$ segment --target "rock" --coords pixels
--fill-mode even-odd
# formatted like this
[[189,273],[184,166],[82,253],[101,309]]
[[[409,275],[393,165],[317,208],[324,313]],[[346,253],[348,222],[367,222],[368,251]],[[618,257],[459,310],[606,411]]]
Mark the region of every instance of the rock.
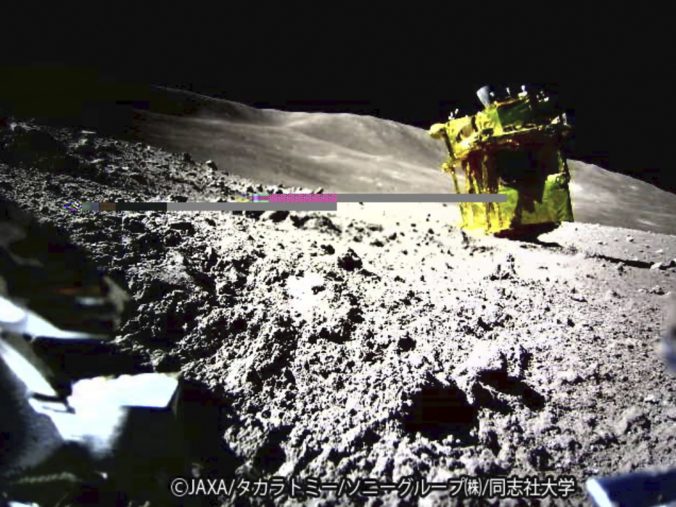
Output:
[[261,217],[265,212],[266,211],[252,210],[250,211],[245,211],[244,214],[247,218],[257,219]]
[[318,337],[337,343],[343,343],[350,340],[353,331],[356,324],[361,323],[363,319],[361,310],[358,305],[350,303],[337,307],[320,328],[318,333]]
[[554,432],[558,430],[558,426],[555,424],[558,420],[557,416],[553,412],[547,411],[543,411],[539,416],[534,419],[531,426],[533,434],[537,436],[541,436],[549,432]]
[[337,235],[341,234],[342,232],[341,228],[336,225],[328,216],[322,215],[316,215],[314,216],[308,216],[308,221],[307,228],[315,229],[319,231]]
[[665,293],[664,289],[658,285],[656,285],[651,288],[650,288],[648,292],[652,294],[659,295],[664,295]]
[[191,235],[195,233],[195,229],[193,224],[189,222],[183,221],[179,222],[175,222],[170,224],[169,225],[170,228],[191,234]]
[[634,240],[634,238],[632,236],[628,236],[625,238],[627,242],[633,242]]
[[470,476],[493,475],[497,475],[500,473],[495,469],[496,465],[492,456],[488,456],[482,453],[482,454],[476,457],[469,457],[463,459],[465,469]]
[[538,446],[528,452],[527,459],[530,465],[537,470],[547,470],[550,466],[552,457],[545,447],[541,446]]
[[213,247],[209,245],[204,253],[204,264],[203,266],[206,271],[208,271],[216,265],[219,259],[218,255]]
[[616,434],[620,436],[629,432],[634,429],[645,429],[650,426],[650,422],[643,410],[636,406],[632,406],[623,412],[619,419],[616,423],[614,427]]
[[276,223],[284,221],[289,215],[290,213],[289,211],[281,210],[277,210],[272,212],[267,216],[267,219],[271,221]]
[[643,400],[643,401],[647,403],[656,404],[660,401],[658,399],[655,395],[652,394],[648,394],[650,395],[645,396]]
[[410,336],[406,336],[399,339],[397,345],[398,350],[402,352],[407,352],[415,349],[416,343]]
[[347,271],[353,271],[362,267],[362,260],[352,249],[348,249],[346,253],[341,256],[337,259],[338,266]]
[[671,420],[676,421],[676,407],[667,407],[664,411],[664,415],[667,419]]
[[582,381],[582,377],[579,373],[571,369],[560,372],[558,375],[558,380],[560,384],[576,384]]
[[45,171],[64,171],[77,169],[79,164],[77,160],[67,155],[66,146],[48,133],[38,129],[28,129],[21,127],[17,127],[13,131],[8,141],[0,152],[0,160],[12,164],[32,166]]
[[130,232],[137,233],[141,233],[145,231],[146,227],[142,219],[133,216],[127,215],[122,217],[122,226]]
[[613,432],[605,428],[597,428],[592,434],[590,444],[605,447],[609,445],[617,442],[617,438]]
[[96,148],[91,137],[83,137],[76,142],[73,146],[73,151],[79,155],[90,156],[96,153]]
[[481,427],[479,432],[478,439],[479,443],[489,449],[490,449],[493,454],[497,456],[501,449],[497,432],[491,428],[485,428]]
[[571,434],[562,434],[554,437],[548,440],[548,445],[549,449],[559,451],[572,451],[579,447],[580,445],[579,441]]
[[151,356],[151,363],[155,372],[166,373],[174,372],[180,370],[181,364],[180,359],[173,355],[159,351]]
[[593,428],[597,426],[598,420],[597,416],[593,414],[587,414],[582,417],[583,424],[584,423],[588,428]]
[[331,255],[335,253],[335,249],[332,245],[328,244],[323,244],[319,247],[321,247],[325,254]]
[[192,164],[195,162],[194,161],[191,155],[187,152],[183,152],[182,155],[182,161],[187,164]]
[[478,317],[476,322],[482,329],[487,331],[499,326],[503,326],[511,317],[509,314],[505,313],[504,309],[501,305],[489,302],[486,302],[484,311]]
[[218,168],[217,164],[212,160],[207,160],[205,163],[206,166],[213,170],[217,170]]
[[512,279],[516,277],[515,263],[514,255],[508,253],[504,260],[496,265],[496,267],[493,272],[489,276],[489,280],[503,280]]
[[309,215],[305,214],[303,214],[299,215],[294,213],[290,215],[290,218],[294,226],[295,227],[299,228],[303,228],[305,224],[309,221],[311,217]]
[[465,388],[470,391],[474,383],[485,377],[490,376],[506,377],[508,374],[508,367],[507,358],[501,349],[497,346],[488,342],[478,342],[474,347],[467,358],[457,369],[457,374]]

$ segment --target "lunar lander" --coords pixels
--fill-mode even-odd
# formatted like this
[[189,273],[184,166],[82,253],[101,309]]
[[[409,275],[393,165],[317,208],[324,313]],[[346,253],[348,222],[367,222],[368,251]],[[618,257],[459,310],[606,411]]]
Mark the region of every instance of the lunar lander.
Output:
[[[442,166],[442,170],[450,174],[457,193],[489,193],[506,195],[506,200],[502,202],[474,203],[461,203],[461,228],[500,236],[517,237],[535,235],[555,229],[562,221],[573,221],[573,215],[568,185],[570,178],[568,167],[561,149],[564,140],[570,133],[571,129],[565,114],[557,110],[544,92],[532,92],[523,87],[521,92],[512,96],[508,90],[503,98],[497,98],[489,87],[483,87],[476,92],[485,109],[470,116],[455,117],[452,113],[448,122],[433,125],[429,132],[432,137],[444,141],[450,157]],[[459,177],[464,176],[464,189],[460,188]]]

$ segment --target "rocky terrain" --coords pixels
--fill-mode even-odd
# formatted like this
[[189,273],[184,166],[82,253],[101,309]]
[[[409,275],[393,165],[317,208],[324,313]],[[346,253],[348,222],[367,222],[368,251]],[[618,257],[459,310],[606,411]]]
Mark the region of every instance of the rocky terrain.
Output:
[[[452,226],[451,207],[340,205],[338,213],[73,213],[64,206],[73,201],[228,199],[243,193],[294,190],[229,174],[229,169],[141,144],[105,138],[91,132],[16,124],[3,128],[0,193],[64,232],[133,297],[134,305],[114,343],[118,353],[107,369],[179,371],[183,377],[206,386],[223,404],[221,448],[204,458],[206,474],[211,458],[220,457],[222,470],[237,476],[318,478],[326,482],[369,477],[394,482],[411,475],[438,482],[461,476],[572,475],[579,485],[571,498],[554,503],[584,503],[583,482],[589,476],[676,464],[676,383],[657,353],[664,311],[676,279],[676,236],[583,223],[569,223],[531,243],[469,236]],[[397,491],[371,498],[323,496],[314,505],[446,505],[454,501],[445,493],[400,498]],[[305,500],[283,497],[274,503],[303,504]],[[267,500],[239,498],[240,504],[263,504]],[[230,498],[211,498],[217,504],[236,503]],[[94,365],[78,365],[81,377]]]

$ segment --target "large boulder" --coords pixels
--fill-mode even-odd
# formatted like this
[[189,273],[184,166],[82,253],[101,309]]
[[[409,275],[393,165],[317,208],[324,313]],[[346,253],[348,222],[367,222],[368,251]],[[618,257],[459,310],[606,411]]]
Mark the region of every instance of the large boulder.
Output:
[[68,155],[66,146],[48,133],[39,129],[26,128],[15,125],[3,132],[1,139],[0,160],[11,164],[35,167],[41,170],[58,172],[75,170],[78,166],[78,160]]

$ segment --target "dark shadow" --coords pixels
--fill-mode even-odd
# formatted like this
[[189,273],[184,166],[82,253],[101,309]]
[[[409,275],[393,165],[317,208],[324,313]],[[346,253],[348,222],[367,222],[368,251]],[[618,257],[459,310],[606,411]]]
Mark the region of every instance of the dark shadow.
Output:
[[241,461],[232,450],[224,443],[223,434],[228,425],[239,420],[231,408],[231,402],[227,397],[219,395],[207,386],[197,381],[188,381],[184,380],[182,384],[179,411],[181,418],[183,435],[188,444],[188,454],[195,460],[203,464],[206,468],[206,472],[218,473],[223,477],[231,476],[237,467],[241,465]]
[[530,247],[531,245],[544,248],[563,249],[563,246],[556,242],[551,242],[543,241],[536,237],[534,238],[517,238],[523,242],[528,244],[523,247]]
[[403,421],[405,429],[410,432],[416,432],[434,440],[440,440],[449,435],[453,435],[469,445],[474,439],[470,435],[471,430],[475,428],[478,423],[478,410],[469,403],[464,392],[455,385],[443,385],[435,379],[413,396],[413,404]]
[[52,370],[73,380],[101,376],[144,373],[153,371],[149,366],[142,366],[146,362],[144,356],[119,350],[113,343],[93,339],[85,340],[58,340],[46,338],[37,338],[32,341],[33,349],[36,353]]
[[600,259],[617,264],[622,264],[637,268],[648,269],[652,266],[652,263],[643,261],[636,260],[622,259],[614,257],[598,254],[594,254],[589,257]]
[[286,460],[286,454],[282,446],[282,444],[287,438],[292,429],[292,426],[282,426],[273,430],[268,433],[262,446],[257,451],[253,459],[253,464],[256,469],[263,473],[272,473],[279,469]]
[[495,233],[495,237],[526,242],[546,247],[556,247],[561,248],[560,244],[553,242],[545,242],[538,239],[539,236],[555,230],[560,225],[557,223],[544,223],[542,224],[535,224],[523,225]]

